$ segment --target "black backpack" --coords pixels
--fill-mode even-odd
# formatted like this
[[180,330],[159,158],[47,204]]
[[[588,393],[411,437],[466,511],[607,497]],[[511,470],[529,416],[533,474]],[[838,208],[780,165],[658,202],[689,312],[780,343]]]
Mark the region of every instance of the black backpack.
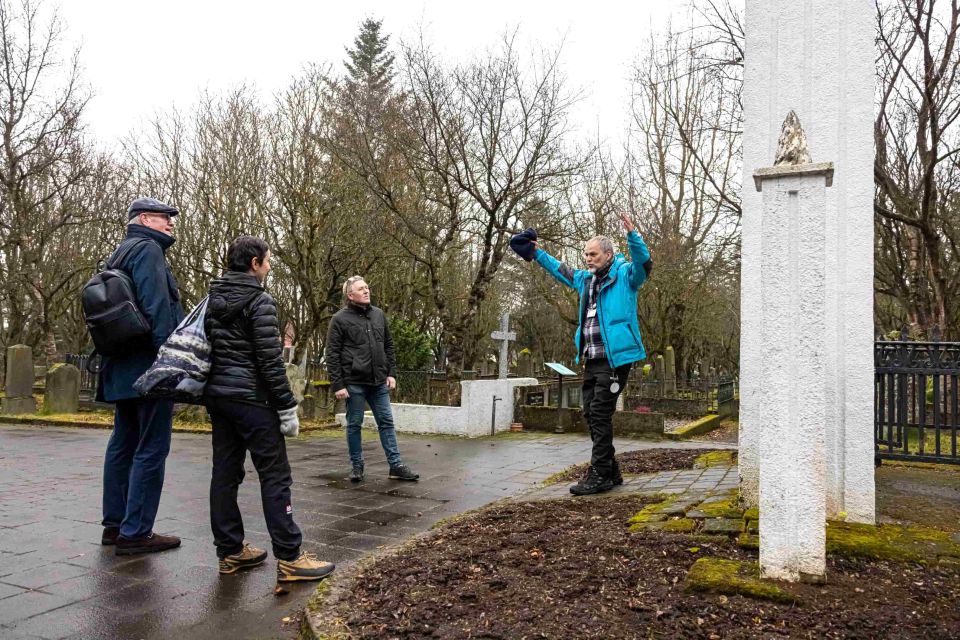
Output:
[[130,275],[114,265],[122,265],[133,249],[144,242],[153,242],[146,237],[123,242],[107,261],[104,269],[92,277],[82,288],[81,301],[86,323],[97,353],[107,357],[148,345],[151,334],[150,323],[138,307],[135,286]]

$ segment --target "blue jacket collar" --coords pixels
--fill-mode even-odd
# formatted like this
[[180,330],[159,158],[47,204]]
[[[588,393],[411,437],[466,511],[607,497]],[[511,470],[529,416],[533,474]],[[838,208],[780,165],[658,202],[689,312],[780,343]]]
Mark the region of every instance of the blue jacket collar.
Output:
[[175,243],[176,239],[172,236],[150,228],[143,225],[128,225],[126,238],[134,238],[139,237],[148,238],[158,243],[164,253]]

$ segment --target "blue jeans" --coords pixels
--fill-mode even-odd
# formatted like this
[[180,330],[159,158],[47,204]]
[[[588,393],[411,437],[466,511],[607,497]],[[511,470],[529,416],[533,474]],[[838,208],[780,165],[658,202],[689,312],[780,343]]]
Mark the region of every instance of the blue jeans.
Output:
[[370,407],[376,422],[381,443],[390,467],[401,464],[391,408],[389,392],[386,384],[376,385],[362,385],[348,384],[346,388],[349,394],[346,404],[346,435],[351,464],[356,465],[363,464],[363,457],[361,437],[361,430],[366,404]]
[[120,535],[127,539],[141,538],[151,533],[159,505],[165,472],[165,461],[170,449],[172,426],[173,402],[168,400],[136,399],[117,401],[115,411],[114,428],[107,447],[104,466],[103,515],[103,527],[120,527]]

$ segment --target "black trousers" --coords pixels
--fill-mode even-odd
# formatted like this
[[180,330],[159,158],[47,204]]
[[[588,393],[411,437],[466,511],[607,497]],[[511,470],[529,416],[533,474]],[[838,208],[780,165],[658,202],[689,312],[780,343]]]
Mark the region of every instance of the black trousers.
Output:
[[[613,370],[606,359],[590,359],[585,362],[582,390],[583,413],[589,429],[593,445],[592,449],[591,464],[602,477],[611,478],[615,451],[613,443],[613,416],[619,396],[625,386],[632,364],[628,363]],[[611,392],[611,385],[616,379],[620,388],[615,392]]]
[[208,398],[206,404],[213,426],[213,466],[210,490],[210,508],[211,524],[218,556],[222,558],[238,552],[243,548],[244,530],[241,514],[237,502],[238,489],[243,480],[246,454],[248,449],[260,479],[262,506],[275,557],[284,560],[292,560],[298,557],[303,536],[292,517],[291,490],[292,478],[283,436],[280,431],[278,414],[274,409],[218,398]]

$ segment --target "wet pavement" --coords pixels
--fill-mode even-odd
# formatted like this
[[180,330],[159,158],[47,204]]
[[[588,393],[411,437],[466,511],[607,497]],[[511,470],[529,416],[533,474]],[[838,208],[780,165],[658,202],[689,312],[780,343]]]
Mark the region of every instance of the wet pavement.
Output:
[[[115,557],[111,548],[99,546],[102,455],[110,432],[97,430],[0,426],[0,638],[29,638],[256,638],[293,637],[297,629],[281,620],[296,613],[313,592],[315,584],[293,584],[289,596],[274,597],[275,559],[248,573],[219,577],[209,525],[207,493],[210,474],[210,436],[175,433],[155,531],[182,536],[181,548],[147,556]],[[529,489],[557,471],[588,459],[590,443],[584,435],[512,434],[475,440],[402,435],[399,442],[406,462],[422,475],[418,484],[386,480],[387,467],[374,433],[365,435],[367,481],[354,486],[345,479],[349,471],[345,443],[339,434],[323,434],[287,441],[294,478],[293,511],[304,535],[304,548],[341,565],[383,545],[396,544],[426,529],[441,519]],[[270,549],[261,510],[257,476],[249,462],[239,499],[249,543]],[[618,450],[698,444],[617,440]]]

